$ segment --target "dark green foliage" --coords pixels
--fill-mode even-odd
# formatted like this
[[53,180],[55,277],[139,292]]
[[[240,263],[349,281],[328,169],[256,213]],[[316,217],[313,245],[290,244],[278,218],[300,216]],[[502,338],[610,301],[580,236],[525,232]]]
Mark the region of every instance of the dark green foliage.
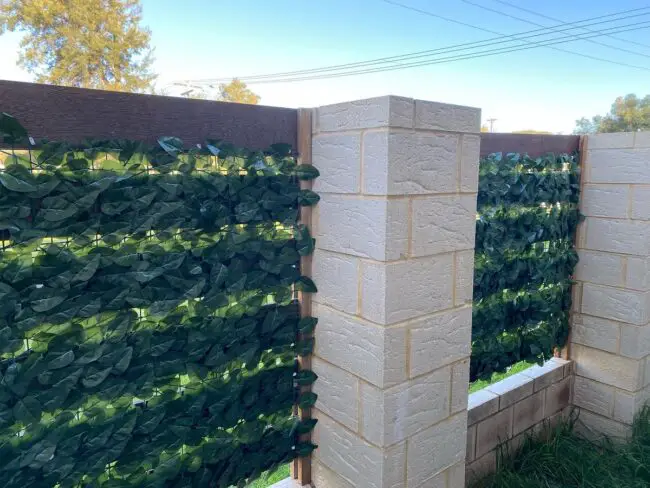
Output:
[[580,175],[576,156],[552,155],[534,159],[516,154],[503,155],[499,152],[481,160],[479,174],[478,215],[476,231],[471,379],[484,378],[495,372],[503,372],[508,366],[523,360],[541,361],[551,357],[555,348],[563,346],[568,334],[568,316],[571,304],[571,277],[578,258],[573,243],[580,216],[578,209]]
[[[296,371],[296,356],[310,354],[314,341],[296,339],[314,330],[316,318],[300,318],[293,291],[316,292],[316,284],[300,274],[300,257],[313,251],[314,243],[306,227],[296,223],[300,205],[317,204],[317,194],[300,190],[298,180],[318,175],[297,165],[283,144],[266,153],[243,151],[211,140],[204,148],[186,150],[178,138],[165,137],[154,148],[127,141],[105,141],[76,146],[49,142],[28,154],[10,151],[0,176],[0,482],[5,487],[223,487],[239,485],[300,455],[307,455],[315,446],[297,441],[300,435],[313,429],[313,421],[302,422],[292,416],[293,406],[313,406],[317,396],[299,390],[317,379],[312,371]],[[5,114],[0,128],[5,139],[25,136]]]

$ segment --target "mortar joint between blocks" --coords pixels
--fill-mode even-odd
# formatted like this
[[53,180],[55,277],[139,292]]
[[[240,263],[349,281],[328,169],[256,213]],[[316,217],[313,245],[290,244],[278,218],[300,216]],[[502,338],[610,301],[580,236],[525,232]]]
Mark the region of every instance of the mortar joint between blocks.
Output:
[[359,190],[359,194],[363,195],[365,193],[364,172],[364,153],[365,147],[364,143],[365,135],[367,131],[365,130],[361,130],[359,138],[359,184],[358,188]]
[[464,133],[461,133],[457,139],[456,158],[456,192],[461,193],[462,168],[463,154],[463,149]]

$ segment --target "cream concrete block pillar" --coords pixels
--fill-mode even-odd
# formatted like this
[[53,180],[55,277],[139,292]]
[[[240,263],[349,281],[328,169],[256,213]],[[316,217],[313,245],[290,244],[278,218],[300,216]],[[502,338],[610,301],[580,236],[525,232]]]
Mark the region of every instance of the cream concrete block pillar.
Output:
[[314,217],[315,252],[313,274],[320,291],[314,297],[315,315],[319,317],[313,367],[319,378],[314,387],[319,396],[314,414],[319,420],[313,436],[318,447],[313,456],[313,482],[316,488],[460,488],[464,486],[474,240],[478,175],[480,110],[391,96],[317,108],[314,115],[313,163],[321,172],[314,189],[322,196]]
[[650,241],[650,132],[589,135],[586,142],[586,152],[583,156],[583,176],[581,210],[586,217],[579,230],[578,249],[580,260],[576,272],[577,284],[574,288],[574,309],[570,353],[575,362],[576,377],[573,401],[584,413],[579,417],[585,433],[628,436],[634,415],[650,396]]

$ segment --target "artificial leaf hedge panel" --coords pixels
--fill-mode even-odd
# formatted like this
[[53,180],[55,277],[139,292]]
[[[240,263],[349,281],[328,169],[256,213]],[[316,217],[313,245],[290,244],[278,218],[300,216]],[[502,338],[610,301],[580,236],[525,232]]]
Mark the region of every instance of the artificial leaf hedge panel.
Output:
[[473,380],[503,371],[510,365],[523,360],[542,361],[552,356],[555,349],[564,345],[568,336],[572,276],[578,258],[573,242],[580,217],[578,209],[580,172],[577,155],[550,155],[533,159],[526,155],[494,153],[481,160],[479,167],[478,211],[476,238],[471,368],[470,375]]
[[[299,317],[294,291],[316,292],[315,283],[300,274],[300,257],[312,253],[314,245],[307,228],[297,222],[300,205],[313,205],[319,200],[315,192],[300,190],[298,180],[318,177],[316,169],[297,164],[287,145],[274,145],[267,153],[242,150],[214,141],[187,150],[177,138],[166,137],[153,147],[129,141],[96,141],[81,145],[45,141],[37,150],[5,150],[0,177],[0,425],[0,485],[7,487],[214,487],[241,486],[264,471],[311,452],[313,445],[299,441],[299,436],[313,429],[314,421],[300,421],[291,414],[296,403],[308,408],[317,399],[313,393],[300,394],[300,386],[311,384],[317,376],[310,371],[297,371],[296,356],[311,353],[312,341],[297,341],[299,333],[311,333],[318,320]],[[26,131],[10,115],[1,115],[0,132],[6,147],[26,141]]]

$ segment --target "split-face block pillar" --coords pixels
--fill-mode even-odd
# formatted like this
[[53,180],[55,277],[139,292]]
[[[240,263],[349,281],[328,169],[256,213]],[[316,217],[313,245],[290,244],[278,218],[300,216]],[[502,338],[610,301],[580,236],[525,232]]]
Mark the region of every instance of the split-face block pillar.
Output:
[[623,437],[629,434],[634,415],[650,397],[650,132],[588,135],[583,155],[581,211],[587,218],[580,226],[577,245],[580,261],[577,266],[574,290],[571,357],[575,362],[574,404],[581,409],[579,424],[586,434],[604,434]]
[[314,111],[313,163],[321,172],[314,189],[322,196],[314,217],[315,253],[312,273],[320,291],[314,296],[314,312],[318,319],[313,369],[320,376],[313,388],[319,395],[314,415],[318,420],[313,439],[320,446],[313,454],[313,483],[316,488],[464,488],[473,268],[479,149],[480,109],[389,96],[322,107]]

